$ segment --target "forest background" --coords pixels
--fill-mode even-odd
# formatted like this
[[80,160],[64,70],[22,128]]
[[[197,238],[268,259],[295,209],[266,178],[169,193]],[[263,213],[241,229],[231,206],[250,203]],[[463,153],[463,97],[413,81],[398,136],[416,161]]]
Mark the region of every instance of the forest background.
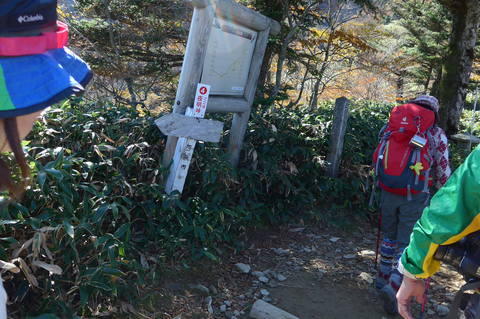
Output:
[[[116,312],[119,317],[138,316],[155,298],[154,285],[161,279],[163,266],[169,261],[185,266],[204,257],[218,262],[225,254],[243,249],[250,229],[291,222],[309,222],[346,226],[375,219],[376,211],[366,206],[373,182],[370,173],[371,156],[377,143],[377,135],[393,105],[422,94],[438,95],[441,105],[441,123],[449,135],[459,132],[480,133],[473,108],[478,80],[477,35],[480,19],[480,6],[473,0],[459,2],[446,0],[370,1],[253,0],[240,2],[280,22],[283,28],[279,35],[270,38],[260,76],[258,92],[239,167],[231,167],[225,155],[227,137],[220,144],[200,143],[195,153],[183,196],[164,194],[162,177],[168,169],[160,164],[165,139],[152,122],[162,114],[170,112],[182,63],[192,9],[183,1],[169,0],[72,0],[63,2],[60,15],[71,27],[71,47],[90,63],[97,76],[82,100],[75,98],[54,107],[34,129],[25,145],[35,175],[23,201],[2,207],[0,254],[13,317],[22,318],[69,318],[94,316],[103,312]],[[335,179],[324,176],[334,98],[345,96],[352,101],[340,176]],[[469,152],[452,143],[452,163],[456,167]],[[210,118],[228,121],[229,115],[211,114]],[[142,302],[141,311],[131,306]]]

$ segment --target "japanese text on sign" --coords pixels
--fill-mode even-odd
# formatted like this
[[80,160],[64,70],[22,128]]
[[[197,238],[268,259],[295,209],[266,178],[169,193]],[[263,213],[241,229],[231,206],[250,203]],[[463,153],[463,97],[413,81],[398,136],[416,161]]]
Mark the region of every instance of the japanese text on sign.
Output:
[[194,107],[194,112],[193,116],[196,117],[204,117],[206,110],[207,107],[210,90],[210,86],[205,84],[198,84],[195,98]]

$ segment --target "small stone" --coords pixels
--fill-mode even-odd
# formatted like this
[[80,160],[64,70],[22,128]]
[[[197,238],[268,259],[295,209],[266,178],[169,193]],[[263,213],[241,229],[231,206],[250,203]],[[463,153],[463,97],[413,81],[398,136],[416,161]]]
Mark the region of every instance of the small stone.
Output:
[[289,254],[289,251],[281,248],[272,248],[272,249],[276,254],[281,255],[285,255]]
[[347,254],[342,256],[344,257],[342,258],[348,259],[352,259],[356,258],[357,255],[355,254]]
[[253,276],[260,277],[265,276],[264,272],[258,271],[254,271],[251,273]]
[[268,283],[269,281],[269,279],[267,277],[263,276],[262,276],[258,278],[259,280],[260,281],[264,283]]
[[241,294],[243,295],[240,295],[237,297],[243,300],[246,298],[245,295]]
[[301,232],[306,228],[302,227],[304,228],[298,228],[290,229],[289,232]]
[[233,316],[233,312],[229,311],[227,311],[225,312],[225,316],[227,319],[231,319]]
[[372,250],[367,250],[369,249],[360,251],[360,255],[363,256],[375,256],[375,252]]
[[261,289],[260,292],[263,296],[267,296],[271,294],[270,293],[269,291],[265,289]]
[[368,283],[368,284],[372,284],[374,280],[373,279],[372,275],[368,273],[364,272],[362,272],[361,274],[360,272],[359,278],[364,281]]
[[335,243],[341,238],[336,237],[332,237],[328,240],[330,240],[330,242]]
[[273,300],[271,298],[267,296],[263,296],[262,299],[262,300],[266,302],[270,302]]
[[234,316],[240,316],[241,315],[239,311],[237,310],[236,310],[232,313],[234,313]]
[[447,315],[449,312],[449,307],[445,305],[439,304],[438,306],[437,304],[436,310],[437,314],[442,317]]
[[221,312],[225,312],[227,308],[228,307],[224,304],[222,304],[219,309],[220,309]]
[[428,308],[427,313],[430,317],[431,316],[435,314],[435,312],[433,310],[429,309]]
[[317,280],[321,280],[324,276],[326,273],[326,271],[321,269],[319,269],[317,275],[316,273]]
[[225,300],[224,303],[227,307],[230,307],[232,305],[231,301]]
[[212,285],[210,285],[209,288],[210,292],[214,295],[218,294],[218,291],[216,287]]
[[211,296],[207,296],[209,297],[206,297],[205,301],[207,304],[207,309],[210,314],[213,314],[212,300],[213,301]]
[[241,263],[237,263],[236,265],[235,263],[236,268],[242,272],[242,273],[246,273],[248,274],[250,272],[251,268],[249,265]]
[[199,284],[195,285],[189,285],[189,288],[193,290],[193,291],[205,296],[208,296],[209,294],[209,290],[206,286]]
[[281,281],[285,281],[287,278],[285,276],[281,274],[277,274],[276,277],[277,280],[283,282]]

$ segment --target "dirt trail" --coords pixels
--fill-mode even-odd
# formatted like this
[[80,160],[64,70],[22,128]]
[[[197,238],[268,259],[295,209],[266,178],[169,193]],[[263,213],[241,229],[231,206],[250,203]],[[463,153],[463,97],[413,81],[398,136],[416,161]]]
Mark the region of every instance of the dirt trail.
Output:
[[348,283],[340,282],[333,285],[326,282],[311,285],[311,281],[315,281],[315,276],[310,273],[304,272],[285,282],[286,286],[272,289],[271,291],[273,298],[278,299],[277,305],[287,311],[303,319],[334,318],[347,318],[370,319],[387,317],[375,295],[369,291],[358,287],[353,287]]
[[[255,300],[261,298],[303,319],[343,319],[347,318],[370,319],[390,319],[399,317],[386,315],[373,285],[375,270],[374,260],[375,240],[374,232],[368,225],[351,231],[300,226],[259,232],[251,241],[251,247],[240,254],[232,256],[228,261],[221,265],[200,265],[196,272],[172,278],[166,287],[174,286],[183,288],[175,292],[164,290],[165,294],[170,294],[175,300],[171,314],[153,318],[173,318],[177,315],[182,314],[181,318],[248,318],[249,309]],[[439,318],[448,305],[456,288],[462,283],[461,278],[453,272],[447,271],[433,278],[429,295],[429,301],[425,318]],[[199,284],[209,288],[201,296],[190,287]],[[250,273],[242,273],[235,264],[242,263],[251,267]],[[210,313],[207,304],[211,300]]]

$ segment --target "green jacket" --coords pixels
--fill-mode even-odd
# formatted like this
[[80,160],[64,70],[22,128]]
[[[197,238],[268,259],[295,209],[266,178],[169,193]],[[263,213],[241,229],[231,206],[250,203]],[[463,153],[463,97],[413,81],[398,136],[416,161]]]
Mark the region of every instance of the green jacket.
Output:
[[419,221],[415,224],[409,245],[403,253],[401,261],[404,268],[410,273],[420,278],[427,278],[434,274],[440,268],[440,262],[432,258],[439,245],[448,245],[456,242],[471,233],[480,230],[480,145],[469,155],[465,161],[454,173],[443,187],[432,197],[430,205],[425,209]]

